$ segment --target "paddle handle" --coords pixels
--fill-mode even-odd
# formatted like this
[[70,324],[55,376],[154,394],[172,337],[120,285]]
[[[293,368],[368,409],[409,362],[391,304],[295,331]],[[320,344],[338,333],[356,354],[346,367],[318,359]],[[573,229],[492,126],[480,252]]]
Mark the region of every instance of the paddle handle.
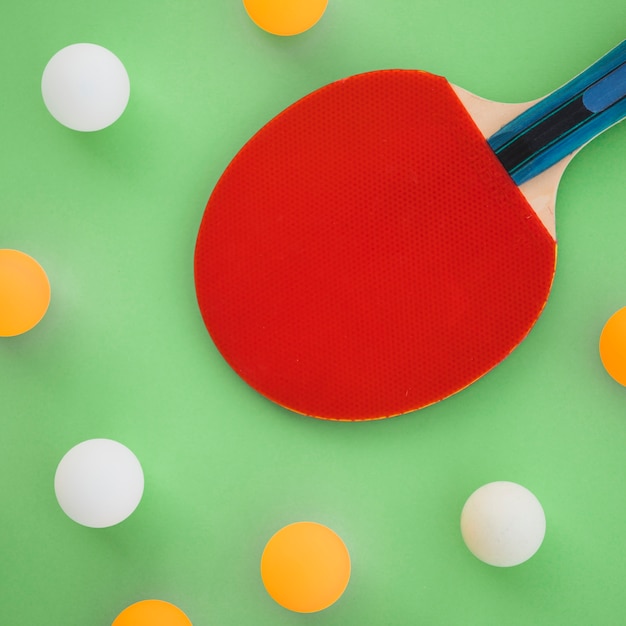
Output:
[[602,132],[626,117],[626,39],[585,71],[505,125],[488,139],[490,145],[515,182],[519,185],[533,178],[584,145]]

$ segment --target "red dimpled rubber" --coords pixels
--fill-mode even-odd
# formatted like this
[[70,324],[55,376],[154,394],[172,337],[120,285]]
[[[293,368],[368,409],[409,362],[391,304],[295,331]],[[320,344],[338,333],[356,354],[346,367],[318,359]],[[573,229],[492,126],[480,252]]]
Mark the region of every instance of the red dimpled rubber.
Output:
[[544,306],[554,275],[556,244],[487,145],[445,79],[418,71],[390,70],[360,75],[331,84],[299,101],[269,123],[246,144],[221,177],[209,201],[199,230],[195,258],[196,291],[203,319],[218,349],[236,372],[264,396],[296,412],[328,419],[361,420],[397,415],[434,403],[466,387],[502,360],[526,335]]

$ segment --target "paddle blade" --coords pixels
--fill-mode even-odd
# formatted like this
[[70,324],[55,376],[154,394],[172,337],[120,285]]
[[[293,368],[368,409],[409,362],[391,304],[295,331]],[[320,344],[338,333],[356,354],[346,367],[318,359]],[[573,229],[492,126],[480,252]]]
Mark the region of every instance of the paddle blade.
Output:
[[392,70],[368,73],[333,83],[298,101],[259,131],[242,149],[219,180],[203,216],[195,251],[195,282],[201,314],[215,344],[232,368],[255,389],[278,404],[300,413],[328,419],[361,420],[393,416],[429,405],[466,387],[506,357],[526,335],[545,305],[555,269],[555,242],[503,168],[445,79],[417,71]]

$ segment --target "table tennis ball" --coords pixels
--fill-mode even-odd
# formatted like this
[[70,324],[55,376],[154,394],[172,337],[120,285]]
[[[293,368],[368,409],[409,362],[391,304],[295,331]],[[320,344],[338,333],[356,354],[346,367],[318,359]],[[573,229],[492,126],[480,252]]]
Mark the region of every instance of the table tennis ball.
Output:
[[78,444],[67,452],[57,467],[54,483],[57,500],[65,513],[73,520],[82,525],[95,528],[109,527],[126,519],[137,507],[142,497],[144,486],[144,478],[141,466],[135,455],[126,447],[120,443],[107,439],[91,439]]
[[78,43],[63,48],[52,57],[44,69],[41,84],[42,95],[46,106],[54,118],[62,124],[74,130],[83,131],[97,131],[110,125],[118,119],[125,109],[129,99],[130,87],[128,75],[123,64],[112,52],[98,45],[89,43]]
[[46,273],[36,260],[24,253],[16,250],[6,249],[0,249],[0,337],[7,337],[19,335],[29,330],[39,323],[47,311],[50,300],[50,286]]
[[243,0],[244,6],[249,16],[256,25],[270,33],[276,35],[287,36],[299,34],[309,29],[319,21],[326,9],[328,0]]
[[502,567],[515,566],[529,559],[538,550],[544,539],[546,524],[543,508],[535,496],[523,486],[512,482],[501,481],[487,484],[481,487],[470,496],[464,506],[461,517],[461,529],[463,538],[470,551],[479,559],[491,565]]
[[350,559],[348,551],[340,537],[327,527],[313,522],[298,522],[285,527],[274,534],[265,547],[261,561],[261,576],[267,592],[280,605],[295,612],[308,613],[319,611],[328,607],[338,600],[347,586],[350,575]]
[[599,348],[602,363],[609,375],[619,383],[626,386],[626,306],[612,315],[606,323],[600,335]]
[[113,622],[112,626],[192,626],[191,622],[182,610],[170,603],[160,600],[144,600],[131,605],[122,611]]

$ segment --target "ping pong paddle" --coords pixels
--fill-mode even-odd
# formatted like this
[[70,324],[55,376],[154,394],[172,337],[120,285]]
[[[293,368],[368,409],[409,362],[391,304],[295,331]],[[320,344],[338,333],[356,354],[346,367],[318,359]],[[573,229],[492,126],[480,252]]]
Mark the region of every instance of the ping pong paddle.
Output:
[[353,76],[327,85],[296,102],[264,126],[236,155],[217,183],[204,212],[196,244],[194,266],[197,297],[203,320],[218,350],[237,373],[261,394],[292,411],[325,419],[364,420],[395,416],[430,405],[465,388],[503,360],[523,340],[544,308],[554,276],[556,253],[554,207],[557,185],[564,168],[578,148],[626,116],[626,40],[578,76],[544,99],[520,105],[489,102],[424,71],[382,70]]

